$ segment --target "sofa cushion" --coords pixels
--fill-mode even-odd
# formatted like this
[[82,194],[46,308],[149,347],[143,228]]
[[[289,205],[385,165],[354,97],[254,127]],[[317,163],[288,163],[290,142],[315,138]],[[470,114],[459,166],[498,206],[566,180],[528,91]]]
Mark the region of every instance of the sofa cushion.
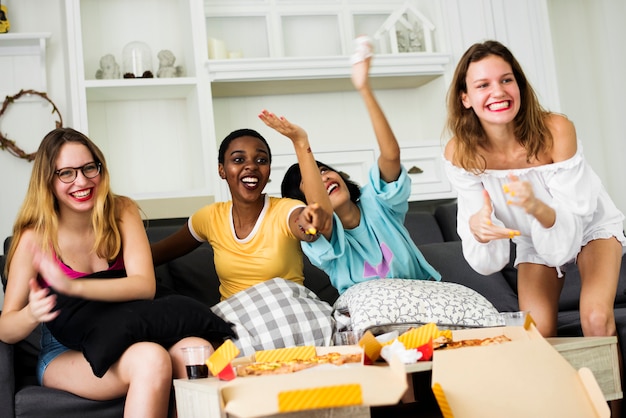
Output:
[[0,280],[1,278],[3,292],[6,292],[6,284],[7,282],[4,274],[5,260],[6,259],[4,255],[0,255]]
[[[580,314],[578,310],[571,310],[571,311],[558,312],[557,331],[557,336],[562,337],[574,337],[583,336],[582,329],[580,321]],[[623,313],[626,313],[626,309],[622,309]],[[623,314],[622,317],[626,318]],[[616,315],[618,314],[616,309]],[[616,320],[618,319],[616,316]]]
[[[579,310],[580,293],[581,289],[581,281],[580,272],[576,264],[567,265],[567,268],[565,272],[563,289],[562,290],[559,301],[559,311]],[[626,305],[626,280],[621,279],[626,272],[626,255],[622,257],[620,279],[618,285],[614,304],[618,307]]]
[[304,285],[318,296],[322,300],[332,305],[339,296],[337,289],[333,287],[327,274],[317,267],[311,264],[308,258],[304,255],[303,263],[304,281]]
[[12,238],[12,236],[8,236],[10,237],[6,237],[3,243],[3,249],[4,253],[5,254],[0,257],[0,278],[2,282],[3,290],[4,291],[6,291],[7,278],[4,271],[6,260],[6,256],[8,252]]
[[435,322],[439,327],[452,328],[493,326],[498,313],[494,306],[476,291],[459,284],[433,281],[400,279],[375,279],[356,284],[345,291],[335,303],[334,308],[338,323],[346,323],[339,315],[343,314],[348,316],[352,330],[360,333],[370,330],[375,334],[389,331],[403,325],[407,328]]
[[172,278],[172,287],[177,293],[188,296],[200,301],[208,306],[212,306],[218,303],[221,299],[219,291],[219,279],[213,261],[214,254],[212,248],[207,244],[199,247],[190,253],[169,262],[167,267]]
[[437,206],[434,211],[434,216],[440,228],[445,241],[460,241],[460,238],[457,232],[457,205],[456,202],[438,205]]
[[120,398],[104,401],[98,401],[86,399],[65,391],[39,386],[27,386],[15,394],[15,417],[48,417],[81,418],[87,417],[92,418],[118,418],[123,417],[125,398]]
[[415,245],[419,245],[429,243],[443,242],[444,240],[439,226],[433,214],[423,211],[409,211],[405,217],[404,225],[407,229]]
[[472,269],[465,259],[462,253],[461,241],[451,241],[442,243],[428,244],[419,246],[420,250],[428,262],[442,274],[442,281],[461,284],[478,292],[491,302],[496,309],[501,312],[518,311],[519,309],[516,292],[511,287],[500,271],[488,276],[481,275]]
[[303,286],[281,278],[274,278],[243,290],[214,306],[213,311],[225,320],[234,323],[238,338],[233,341],[244,355],[252,355],[255,351],[305,345],[329,346],[334,329],[334,323],[332,319],[332,306],[321,300],[310,290]]
[[[96,376],[102,377],[111,365],[116,362],[125,350],[132,344],[142,341],[152,341],[168,347],[185,337],[196,336],[218,342],[235,335],[230,325],[213,313],[208,306],[192,298],[175,294],[160,295],[151,300],[137,300],[125,302],[102,302],[65,296],[52,291],[57,296],[57,308],[61,311],[55,320],[48,322],[47,326],[58,341],[70,348],[82,351]],[[104,279],[122,276],[121,272],[108,271],[92,275],[91,279]]]

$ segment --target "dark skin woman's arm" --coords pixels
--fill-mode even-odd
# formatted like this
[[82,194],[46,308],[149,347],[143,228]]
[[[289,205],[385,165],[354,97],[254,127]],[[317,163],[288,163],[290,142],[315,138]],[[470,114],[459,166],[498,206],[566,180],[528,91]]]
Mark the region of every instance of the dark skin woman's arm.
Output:
[[151,248],[154,266],[158,266],[177,258],[187,254],[202,244],[194,238],[189,230],[187,224],[184,224],[178,231],[159,241],[151,244]]

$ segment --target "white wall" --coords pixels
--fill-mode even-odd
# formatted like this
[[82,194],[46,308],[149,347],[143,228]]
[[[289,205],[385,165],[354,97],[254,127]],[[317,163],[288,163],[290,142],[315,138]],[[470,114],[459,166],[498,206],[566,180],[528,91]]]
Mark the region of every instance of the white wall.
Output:
[[[6,0],[1,3],[7,7],[11,28],[10,33],[50,32],[52,37],[48,40],[47,55],[47,84],[46,93],[59,109],[62,116],[69,115],[65,76],[65,60],[63,51],[66,43],[63,37],[63,0]],[[5,137],[14,140],[19,147],[29,153],[35,151],[44,135],[55,127],[51,107],[42,99],[30,101],[25,99],[15,102],[5,113],[0,120],[0,129]],[[0,150],[0,243],[11,233],[13,222],[24,197],[33,164],[17,158],[4,150]],[[33,89],[37,84],[33,80],[32,84],[15,84],[13,90],[5,94],[12,95],[18,93],[20,89]],[[3,295],[0,288],[0,310],[3,302]],[[64,119],[64,126],[68,126]],[[4,86],[7,80],[3,80]]]
[[626,2],[619,0],[548,0],[550,18],[562,111],[574,122],[588,161],[599,175],[612,198],[621,211],[626,213],[626,189],[624,183],[626,176],[626,107],[623,102],[626,95],[626,79],[623,74],[626,67],[626,49],[623,43],[626,38],[626,27],[623,22],[626,17]]
[[[69,114],[66,94],[63,29],[63,8],[61,0],[10,0],[1,2],[8,7],[8,16],[11,23],[11,33],[51,32],[51,36],[48,40],[47,55],[47,92],[48,96],[58,107],[62,116]],[[57,117],[51,114],[51,107],[42,99],[33,99],[34,103],[24,99],[14,103],[0,120],[0,129],[5,137],[14,140],[18,146],[27,152],[35,152],[44,135],[55,127],[54,121]],[[25,194],[32,167],[31,163],[13,156],[6,151],[0,150],[0,190],[2,198],[0,200],[0,238],[10,235],[14,219]],[[32,84],[15,84],[11,95],[15,94],[21,89],[32,89],[36,84],[34,80]],[[64,125],[68,126],[65,120]]]

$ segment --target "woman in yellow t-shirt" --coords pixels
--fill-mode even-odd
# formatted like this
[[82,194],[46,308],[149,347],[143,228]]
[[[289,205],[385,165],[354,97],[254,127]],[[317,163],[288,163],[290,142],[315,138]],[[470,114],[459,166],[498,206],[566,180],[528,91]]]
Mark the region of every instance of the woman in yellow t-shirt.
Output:
[[[231,197],[231,201],[214,203],[197,210],[179,231],[151,246],[155,266],[186,254],[207,241],[213,248],[215,266],[220,282],[220,293],[223,300],[256,284],[278,277],[302,284],[304,280],[301,241],[313,241],[317,239],[317,231],[326,229],[331,222],[332,209],[318,193],[323,192],[321,187],[309,186],[312,195],[307,197],[307,202],[321,202],[306,205],[295,199],[268,197],[263,191],[270,177],[271,152],[267,140],[253,129],[240,129],[230,133],[221,143],[218,156],[218,172],[221,178],[227,181]],[[312,158],[308,138],[293,144],[298,155]],[[321,181],[317,167],[311,166],[314,171],[310,176],[303,176],[305,182]],[[258,116],[265,122],[268,111]]]

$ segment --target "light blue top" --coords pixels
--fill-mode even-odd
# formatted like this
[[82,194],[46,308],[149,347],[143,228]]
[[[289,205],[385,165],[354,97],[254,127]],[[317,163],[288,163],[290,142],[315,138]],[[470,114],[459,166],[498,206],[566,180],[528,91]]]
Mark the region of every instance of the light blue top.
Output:
[[381,179],[378,164],[370,168],[369,183],[362,188],[361,197],[357,204],[361,212],[360,224],[354,229],[346,230],[335,213],[333,219],[333,231],[330,242],[322,235],[317,241],[310,243],[302,241],[302,248],[312,264],[326,272],[332,284],[340,294],[353,285],[357,283],[379,278],[428,279],[440,280],[441,276],[425,259],[414,243],[404,225],[405,216],[408,210],[408,200],[411,190],[411,180],[403,166],[397,181],[387,183]]

